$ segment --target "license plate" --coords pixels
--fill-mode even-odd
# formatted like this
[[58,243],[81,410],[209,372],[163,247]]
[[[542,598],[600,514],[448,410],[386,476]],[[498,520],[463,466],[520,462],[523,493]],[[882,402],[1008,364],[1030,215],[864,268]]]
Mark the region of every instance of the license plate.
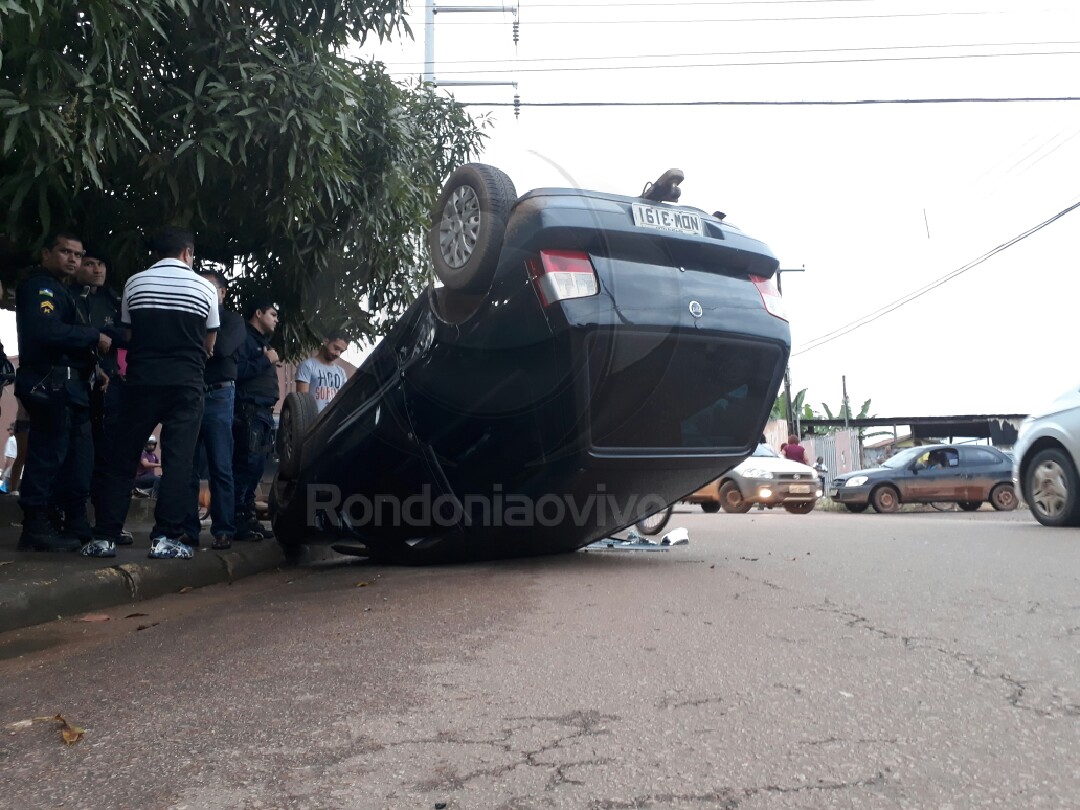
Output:
[[790,485],[789,489],[790,493],[795,494],[808,494],[810,491],[810,486],[801,484]]
[[834,498],[838,496],[838,489],[833,488],[829,490],[829,496]]
[[703,226],[701,217],[693,213],[677,209],[665,208],[636,203],[632,205],[635,226],[698,235],[703,235]]

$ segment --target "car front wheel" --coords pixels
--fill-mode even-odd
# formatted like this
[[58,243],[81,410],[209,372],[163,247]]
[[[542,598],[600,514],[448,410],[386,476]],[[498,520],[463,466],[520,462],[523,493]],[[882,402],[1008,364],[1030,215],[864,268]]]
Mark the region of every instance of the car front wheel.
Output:
[[809,514],[814,508],[815,504],[814,500],[809,502],[791,503],[784,504],[785,510],[793,514]]
[[998,511],[1010,511],[1015,510],[1018,504],[1018,500],[1013,485],[1008,483],[1000,483],[991,490],[990,497],[990,502],[993,508]]
[[1068,456],[1058,448],[1049,448],[1038,453],[1029,464],[1026,476],[1026,495],[1031,510],[1036,519],[1044,525],[1055,527],[1076,525],[1080,524],[1080,484],[1076,470]]
[[737,485],[733,481],[728,481],[723,484],[720,489],[720,502],[724,511],[730,513],[746,513],[751,508],[751,504],[744,499]]
[[868,508],[870,504],[862,503],[845,503],[844,505],[847,509],[849,511],[853,513],[861,513],[865,512]]
[[875,511],[879,513],[894,513],[898,511],[900,506],[899,496],[897,490],[891,486],[886,485],[880,487],[873,492],[871,496],[871,503]]

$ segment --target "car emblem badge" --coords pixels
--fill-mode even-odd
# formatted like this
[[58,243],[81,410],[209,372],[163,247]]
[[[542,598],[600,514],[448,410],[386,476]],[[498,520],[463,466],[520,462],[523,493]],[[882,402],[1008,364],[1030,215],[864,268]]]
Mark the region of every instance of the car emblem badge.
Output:
[[698,318],[702,317],[703,313],[703,309],[701,305],[698,301],[691,301],[689,304],[689,312],[694,318]]

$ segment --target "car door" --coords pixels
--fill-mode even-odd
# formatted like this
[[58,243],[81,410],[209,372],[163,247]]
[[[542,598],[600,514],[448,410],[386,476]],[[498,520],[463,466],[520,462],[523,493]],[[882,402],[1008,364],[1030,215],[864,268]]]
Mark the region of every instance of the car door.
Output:
[[[958,487],[956,473],[958,458],[956,450],[951,448],[930,451],[924,456],[920,456],[913,465],[906,482],[907,493],[904,499],[913,502],[949,501],[957,499]],[[925,467],[928,462],[936,466]]]
[[957,500],[978,501],[986,501],[992,488],[1003,480],[1003,473],[1008,470],[1008,466],[997,452],[989,448],[979,447],[960,448],[960,461]]

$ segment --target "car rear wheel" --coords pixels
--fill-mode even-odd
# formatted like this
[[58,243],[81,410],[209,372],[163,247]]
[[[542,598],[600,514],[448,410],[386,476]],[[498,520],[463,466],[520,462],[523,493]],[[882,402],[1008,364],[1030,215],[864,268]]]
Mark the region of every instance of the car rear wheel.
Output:
[[982,501],[961,501],[957,504],[962,511],[970,512],[978,510],[982,506]]
[[1063,526],[1080,525],[1080,481],[1070,458],[1062,451],[1056,448],[1049,448],[1038,453],[1029,464],[1026,475],[1026,496],[1031,510],[1036,519],[1045,526]]
[[1011,511],[1017,508],[1018,502],[1014,486],[1008,483],[1001,483],[994,487],[990,493],[990,502],[993,508],[998,511]]
[[846,503],[845,506],[850,512],[855,513],[861,513],[865,512],[868,508],[870,504],[856,503]]
[[279,476],[286,479],[293,480],[299,476],[301,470],[303,442],[305,435],[318,416],[318,406],[309,392],[292,392],[287,395],[281,409],[278,434]]
[[751,504],[744,499],[737,485],[731,481],[727,481],[720,487],[720,504],[724,511],[730,513],[746,513],[751,508]]
[[808,502],[784,504],[784,508],[790,513],[795,514],[808,514],[814,509],[815,503],[813,500]]
[[719,502],[705,502],[700,504],[702,511],[709,514],[714,514],[720,512],[720,506]]
[[445,184],[432,214],[432,224],[428,234],[428,245],[436,275],[446,287],[461,292],[484,293],[489,287],[500,256],[505,228],[517,196],[514,184],[506,174],[493,166],[478,163],[464,165],[455,170]]
[[665,509],[641,519],[635,523],[635,527],[640,534],[650,536],[658,534],[667,524],[673,511],[673,504]]
[[899,496],[897,491],[893,486],[884,485],[873,491],[871,498],[871,503],[875,511],[879,513],[894,513],[898,511],[900,506]]

